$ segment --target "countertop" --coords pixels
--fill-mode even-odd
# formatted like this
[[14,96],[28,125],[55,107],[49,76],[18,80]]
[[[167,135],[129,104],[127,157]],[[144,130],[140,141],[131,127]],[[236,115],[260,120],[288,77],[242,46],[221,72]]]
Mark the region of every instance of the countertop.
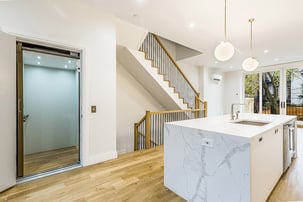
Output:
[[[247,138],[252,138],[269,130],[280,125],[296,119],[296,116],[282,115],[261,114],[245,113],[239,113],[239,119],[232,121],[230,117],[230,114],[213,117],[209,117],[197,119],[186,120],[166,123],[167,124],[197,129],[204,131],[207,131],[242,137]],[[263,126],[258,126],[242,124],[236,124],[232,122],[237,122],[242,120],[246,120],[260,122],[270,122]]]

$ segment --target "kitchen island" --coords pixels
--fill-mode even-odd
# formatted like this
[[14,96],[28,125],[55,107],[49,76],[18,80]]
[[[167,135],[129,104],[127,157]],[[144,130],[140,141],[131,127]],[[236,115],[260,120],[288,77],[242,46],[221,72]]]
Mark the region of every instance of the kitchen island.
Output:
[[238,120],[230,120],[230,116],[226,115],[221,116],[166,123],[164,127],[164,185],[171,190],[188,201],[229,202],[260,202],[265,201],[283,173],[283,127],[286,123],[295,122],[296,116],[273,115],[251,114],[241,113]]

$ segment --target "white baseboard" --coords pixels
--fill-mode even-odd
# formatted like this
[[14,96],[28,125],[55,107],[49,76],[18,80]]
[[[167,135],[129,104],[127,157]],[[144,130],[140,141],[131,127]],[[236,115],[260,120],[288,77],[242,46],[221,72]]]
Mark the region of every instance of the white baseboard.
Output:
[[118,155],[123,154],[129,152],[125,149],[120,149],[122,150],[118,150]]
[[83,162],[83,165],[86,166],[95,164],[103,162],[109,160],[117,158],[117,151],[110,151],[112,152],[108,152],[96,155],[90,156],[87,160]]

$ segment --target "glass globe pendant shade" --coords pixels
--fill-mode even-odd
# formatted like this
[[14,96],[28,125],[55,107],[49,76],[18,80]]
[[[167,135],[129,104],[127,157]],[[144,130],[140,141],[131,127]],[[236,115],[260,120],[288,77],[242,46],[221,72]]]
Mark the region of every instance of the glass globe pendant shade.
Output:
[[235,50],[234,51],[234,46],[230,43],[229,42],[221,41],[221,43],[215,48],[215,52],[214,53],[217,60],[222,61],[226,61],[230,59],[234,54]]
[[242,66],[245,71],[252,71],[256,69],[258,67],[259,63],[256,59],[252,57],[249,57],[243,61]]

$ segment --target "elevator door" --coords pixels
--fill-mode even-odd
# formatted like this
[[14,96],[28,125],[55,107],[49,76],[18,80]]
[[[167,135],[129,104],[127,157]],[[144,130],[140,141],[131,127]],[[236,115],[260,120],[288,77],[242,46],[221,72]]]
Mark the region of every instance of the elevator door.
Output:
[[36,48],[21,45],[19,59],[20,57],[18,73],[20,78],[18,88],[19,88],[20,100],[22,100],[22,123],[19,123],[23,130],[19,132],[18,140],[19,144],[18,149],[18,177],[25,177],[50,171],[80,163],[79,127],[80,129],[79,118],[80,90],[79,86],[80,80],[79,61],[79,57],[70,57],[61,53],[54,54],[52,51],[41,50],[41,47]]

